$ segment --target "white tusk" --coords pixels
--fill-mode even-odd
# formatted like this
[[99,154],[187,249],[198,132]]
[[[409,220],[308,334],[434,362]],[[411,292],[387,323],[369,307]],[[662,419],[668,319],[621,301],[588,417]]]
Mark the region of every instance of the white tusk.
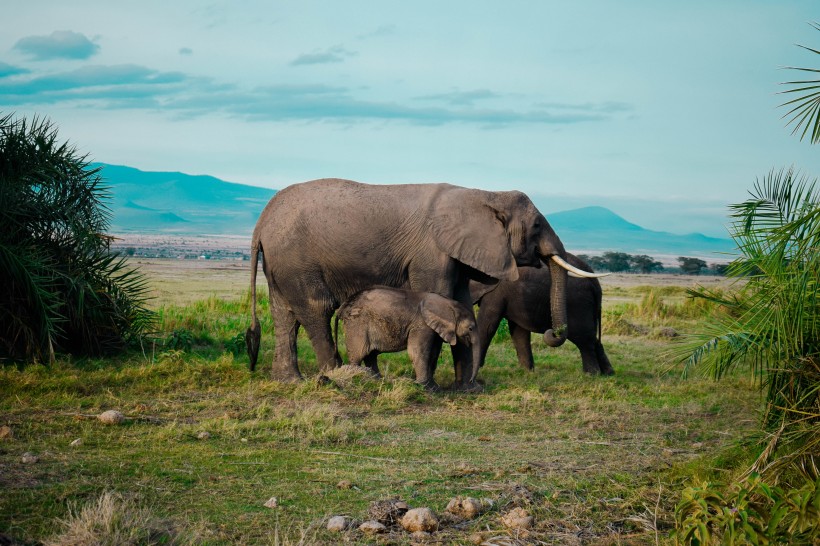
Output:
[[573,266],[557,255],[552,255],[551,259],[568,271],[569,276],[581,278],[598,278],[607,276],[611,273],[590,273]]

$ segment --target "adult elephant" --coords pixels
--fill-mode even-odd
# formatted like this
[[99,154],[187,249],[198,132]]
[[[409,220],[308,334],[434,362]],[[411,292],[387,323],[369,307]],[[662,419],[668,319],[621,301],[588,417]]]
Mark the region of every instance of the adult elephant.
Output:
[[[378,285],[434,292],[470,306],[469,278],[516,280],[519,265],[537,266],[542,259],[549,260],[553,280],[551,293],[553,326],[546,334],[558,345],[566,339],[566,306],[564,293],[567,277],[564,246],[541,214],[525,194],[516,191],[492,192],[444,184],[370,185],[339,179],[322,179],[289,186],[276,194],[261,213],[252,237],[251,262],[252,324],[246,335],[251,368],[256,368],[261,330],[256,316],[255,291],[258,256],[262,253],[263,270],[268,282],[271,312],[275,330],[275,350],[271,377],[288,382],[301,379],[297,361],[296,336],[301,325],[308,332],[321,372],[341,364],[331,336],[330,319],[335,309],[357,292]],[[470,351],[453,350],[457,383],[470,380],[461,370],[471,370]],[[431,377],[426,386],[436,387]]]
[[[479,305],[477,320],[480,359],[479,366],[483,365],[489,345],[498,328],[501,319],[506,318],[509,326],[510,336],[516,351],[519,363],[522,367],[530,370],[534,368],[531,344],[531,332],[544,333],[549,327],[551,319],[551,272],[545,268],[521,267],[517,281],[504,280],[496,283],[487,283],[476,280],[470,280],[470,289],[473,302]],[[601,311],[602,291],[598,278],[577,278],[570,276],[567,281],[566,296],[568,332],[567,339],[578,347],[581,354],[583,371],[592,374],[613,375],[614,371],[601,342]],[[593,268],[575,255],[567,253],[567,261],[577,268],[591,273]],[[555,347],[553,336],[545,336],[545,342]]]

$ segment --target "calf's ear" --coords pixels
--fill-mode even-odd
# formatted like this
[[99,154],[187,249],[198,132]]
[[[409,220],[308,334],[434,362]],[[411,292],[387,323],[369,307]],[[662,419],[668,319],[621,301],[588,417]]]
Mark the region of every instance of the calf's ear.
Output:
[[420,307],[422,317],[427,325],[432,329],[445,341],[451,345],[457,344],[456,327],[452,306],[447,299],[436,294],[431,294],[422,300]]

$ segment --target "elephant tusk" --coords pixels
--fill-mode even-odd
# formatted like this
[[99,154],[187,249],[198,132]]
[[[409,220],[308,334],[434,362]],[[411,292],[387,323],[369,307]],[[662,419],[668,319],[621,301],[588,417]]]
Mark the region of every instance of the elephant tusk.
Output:
[[556,255],[552,255],[551,259],[566,270],[568,271],[569,276],[581,278],[598,278],[610,275],[610,273],[590,273],[573,266],[563,259]]

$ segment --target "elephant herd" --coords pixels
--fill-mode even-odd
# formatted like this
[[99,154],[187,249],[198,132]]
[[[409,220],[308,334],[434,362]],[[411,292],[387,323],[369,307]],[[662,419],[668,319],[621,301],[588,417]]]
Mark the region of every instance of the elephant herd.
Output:
[[[296,340],[300,327],[305,327],[322,373],[342,364],[331,329],[331,317],[344,321],[348,358],[351,364],[364,363],[376,374],[378,353],[408,350],[418,383],[437,389],[433,376],[443,340],[451,344],[455,373],[455,388],[472,389],[491,340],[502,318],[506,318],[521,365],[533,369],[530,332],[540,332],[549,346],[558,346],[568,339],[581,349],[584,372],[608,374],[614,373],[600,341],[601,289],[595,273],[581,260],[567,252],[550,225],[525,194],[517,191],[496,192],[439,184],[369,185],[341,179],[322,179],[289,186],[276,194],[262,211],[253,233],[251,249],[251,326],[245,334],[252,371],[256,367],[262,331],[256,313],[256,279],[259,257],[268,285],[275,340],[272,378],[284,381],[300,380]],[[476,317],[473,313],[473,304],[480,306]]]

